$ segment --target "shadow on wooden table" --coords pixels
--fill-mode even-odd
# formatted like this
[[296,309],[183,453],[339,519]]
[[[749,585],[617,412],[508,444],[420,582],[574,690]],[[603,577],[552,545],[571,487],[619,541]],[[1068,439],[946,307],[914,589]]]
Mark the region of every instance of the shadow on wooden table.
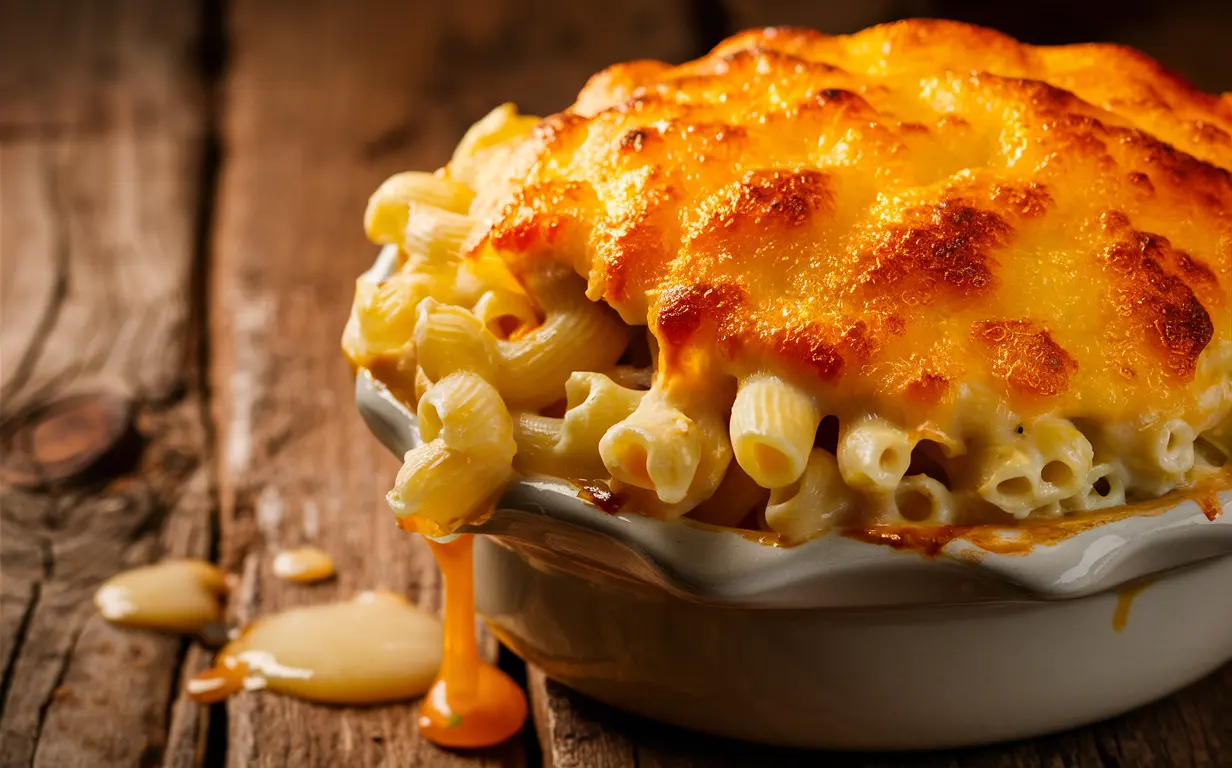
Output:
[[[551,680],[545,682],[547,704],[556,717],[569,719],[566,738],[558,732],[553,743],[545,743],[547,765],[607,765],[666,766],[798,766],[823,764],[840,768],[930,768],[995,765],[1011,767],[1089,765],[1136,767],[1174,765],[1213,766],[1232,765],[1232,724],[1219,721],[1232,677],[1231,664],[1171,697],[1091,726],[1033,739],[968,749],[913,753],[821,752],[764,746],[713,737],[656,722],[604,705]],[[1166,733],[1189,732],[1189,739],[1167,738]],[[1177,720],[1175,731],[1165,728]]]

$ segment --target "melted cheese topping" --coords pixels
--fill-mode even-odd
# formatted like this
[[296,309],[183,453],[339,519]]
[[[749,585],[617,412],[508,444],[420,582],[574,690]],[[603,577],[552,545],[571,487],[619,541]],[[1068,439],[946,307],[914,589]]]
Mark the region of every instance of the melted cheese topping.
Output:
[[592,78],[571,108],[547,119],[519,146],[492,152],[471,211],[486,223],[469,252],[496,252],[519,272],[537,269],[547,260],[564,261],[589,280],[589,297],[609,303],[631,324],[649,324],[662,349],[661,371],[669,377],[772,369],[821,395],[838,412],[878,412],[906,425],[1023,417],[1045,412],[1122,422],[1146,413],[1201,421],[1200,392],[1230,375],[1226,364],[1202,367],[1203,351],[1232,346],[1229,292],[1232,281],[1232,100],[1199,93],[1140,52],[1109,45],[1032,47],[985,29],[950,22],[910,20],[838,38],[796,29],[769,29],[738,34],[699,60],[676,67],[645,61],[614,66]]

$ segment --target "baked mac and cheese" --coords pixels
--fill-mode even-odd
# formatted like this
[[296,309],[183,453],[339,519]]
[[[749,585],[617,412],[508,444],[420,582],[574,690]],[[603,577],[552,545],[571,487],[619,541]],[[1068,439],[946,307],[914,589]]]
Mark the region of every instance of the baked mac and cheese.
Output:
[[737,34],[701,59],[676,67],[647,60],[614,66],[590,79],[571,108],[542,120],[500,106],[469,131],[444,169],[394,175],[371,198],[364,222],[372,241],[399,249],[396,273],[381,282],[361,278],[343,344],[349,357],[417,409],[426,444],[408,454],[389,501],[399,515],[417,515],[428,532],[447,532],[483,508],[516,472],[608,481],[631,512],[729,525],[758,525],[799,541],[835,527],[895,522],[980,524],[1066,515],[1158,496],[1222,471],[1232,451],[1232,97],[1201,94],[1141,53],[1105,44],[1033,48],[981,27],[913,19],[838,38],[791,28]]

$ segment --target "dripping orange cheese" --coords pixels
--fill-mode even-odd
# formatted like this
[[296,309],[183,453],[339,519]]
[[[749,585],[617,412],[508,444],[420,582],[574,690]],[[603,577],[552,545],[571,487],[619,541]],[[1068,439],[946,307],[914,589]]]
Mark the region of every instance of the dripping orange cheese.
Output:
[[[420,708],[418,727],[424,737],[439,745],[458,748],[481,748],[501,743],[520,731],[528,714],[525,695],[519,686],[503,672],[481,658],[478,652],[475,625],[473,564],[473,538],[463,534],[445,544],[426,537],[445,580],[444,652],[439,675],[424,698]],[[415,530],[414,517],[406,517],[401,519],[406,529]]]

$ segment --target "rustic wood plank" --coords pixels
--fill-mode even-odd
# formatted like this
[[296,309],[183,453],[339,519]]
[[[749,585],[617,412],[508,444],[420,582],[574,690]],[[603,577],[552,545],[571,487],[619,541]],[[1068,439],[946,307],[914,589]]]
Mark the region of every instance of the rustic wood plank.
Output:
[[1173,766],[1216,768],[1227,765],[1232,752],[1232,664],[1172,697],[1094,726],[1030,740],[975,749],[909,754],[824,753],[773,748],[709,737],[618,712],[550,681],[532,681],[539,726],[544,735],[545,764],[558,768],[593,765],[608,768],[692,768],[696,767],[747,768],[764,765],[787,766],[825,765],[843,768],[1048,768],[1055,766],[1103,768],[1130,766],[1137,768],[1169,768]]
[[611,712],[573,692],[553,680],[547,679],[542,670],[532,666],[528,670],[528,685],[536,728],[544,756],[544,764],[549,768],[617,768],[637,765],[638,750],[629,736],[608,724]]
[[[388,2],[334,3],[321,1],[291,5],[240,1],[232,5],[224,142],[228,158],[223,173],[213,295],[213,371],[221,454],[222,560],[245,575],[233,608],[241,619],[299,603],[320,601],[377,585],[397,589],[434,608],[439,605],[439,578],[423,544],[394,530],[382,497],[398,466],[371,438],[354,412],[351,379],[337,347],[355,276],[375,254],[362,238],[360,219],[366,197],[385,176],[398,170],[439,166],[468,125],[502,100],[518,100],[526,110],[551,111],[565,106],[592,72],[606,62],[637,53],[681,58],[680,23],[665,37],[656,3],[642,1],[601,15],[568,2],[540,8],[509,2],[410,3]],[[443,752],[418,739],[412,705],[343,711],[272,696],[241,696],[228,704],[230,765],[389,765],[516,762],[522,759],[519,743],[476,756]],[[338,580],[310,589],[282,584],[269,574],[269,556],[280,547],[311,542],[328,549],[338,562]]]
[[[184,647],[180,639],[113,629],[94,614],[90,598],[98,582],[124,567],[169,555],[209,555],[212,483],[190,317],[203,123],[201,76],[192,57],[201,19],[193,5],[142,0],[95,2],[6,3],[0,10],[0,48],[6,55],[0,99],[0,313],[0,432],[11,438],[26,413],[76,392],[104,391],[134,404],[140,441],[120,443],[103,463],[41,490],[4,489],[0,515],[0,558],[4,563],[0,624],[4,670],[0,724],[0,765],[123,766],[159,763],[166,742],[167,714]],[[6,461],[16,450],[6,441]]]
[[219,765],[225,752],[225,744],[212,744],[209,737],[209,728],[225,722],[225,710],[222,704],[215,705],[204,712],[198,704],[189,700],[184,693],[188,680],[210,666],[214,651],[194,642],[189,648],[181,666],[179,678],[172,681],[176,691],[170,712],[165,750],[162,759],[162,768],[190,768],[206,765],[207,755],[212,762],[208,765]]
[[[373,253],[364,245],[359,225],[364,200],[384,174],[399,166],[437,163],[447,140],[431,99],[407,102],[432,82],[434,10],[401,3],[376,4],[236,2],[231,8],[223,143],[228,153],[221,180],[212,298],[213,381],[221,462],[222,562],[243,575],[231,609],[240,624],[277,609],[349,596],[363,588],[384,587],[406,593],[422,605],[439,608],[439,580],[423,545],[395,530],[382,498],[398,464],[371,439],[354,412],[352,384],[337,343],[355,277]],[[227,764],[232,766],[461,764],[467,761],[436,750],[417,736],[413,705],[355,709],[333,708],[270,695],[243,695],[229,702]],[[322,546],[336,559],[338,579],[311,587],[284,584],[271,576],[270,559],[279,548],[307,543]],[[478,760],[490,764],[510,755],[492,754]]]

